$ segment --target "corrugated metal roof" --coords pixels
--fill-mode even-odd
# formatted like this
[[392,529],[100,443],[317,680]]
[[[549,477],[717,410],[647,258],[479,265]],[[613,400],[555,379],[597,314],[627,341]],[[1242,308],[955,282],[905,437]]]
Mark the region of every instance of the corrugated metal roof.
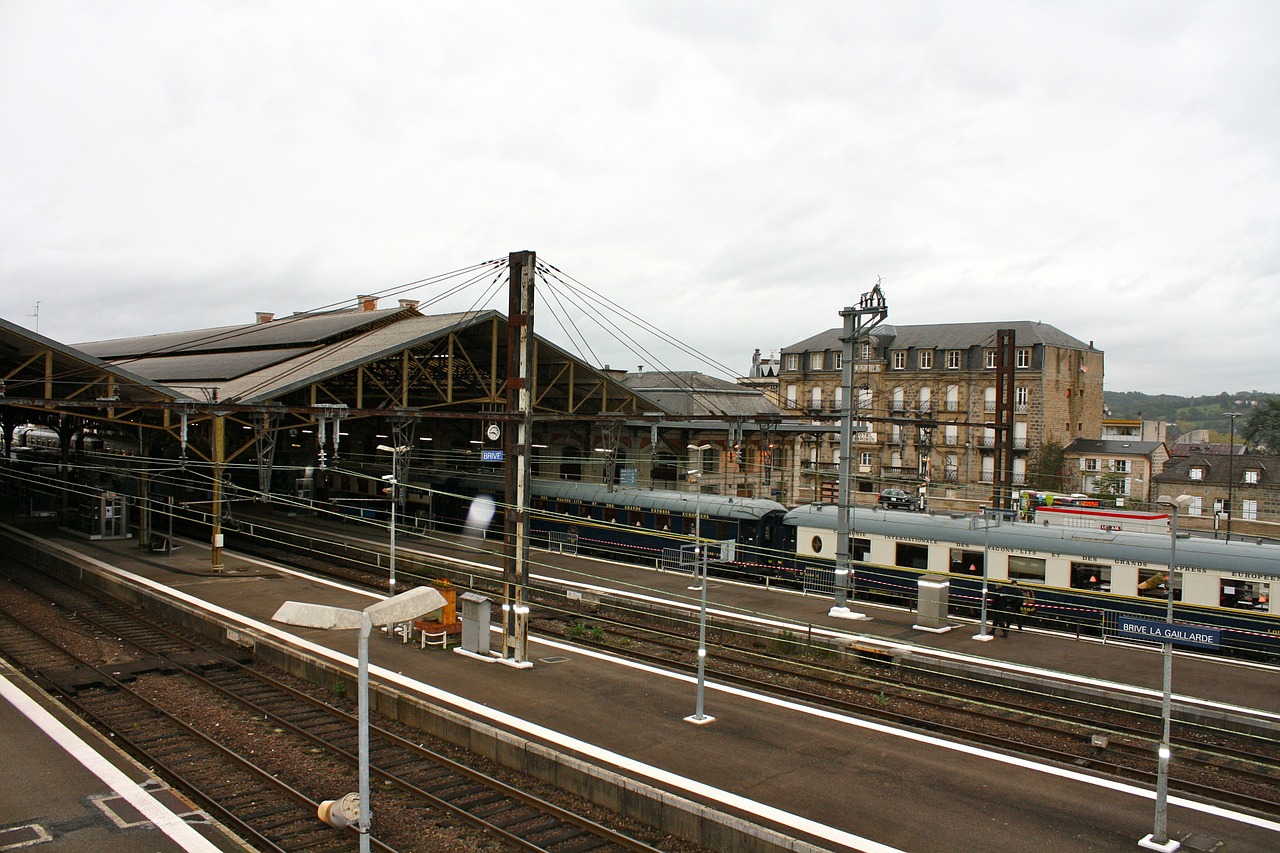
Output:
[[352,310],[318,313],[302,313],[266,322],[82,343],[74,346],[98,357],[119,362],[123,359],[168,354],[315,346],[394,320],[397,316],[417,314],[416,309],[398,308],[372,311]]
[[783,410],[773,403],[759,390],[693,371],[647,371],[627,374],[622,380],[628,389],[658,404],[661,409],[669,414],[682,416],[705,415],[736,417],[784,414]]

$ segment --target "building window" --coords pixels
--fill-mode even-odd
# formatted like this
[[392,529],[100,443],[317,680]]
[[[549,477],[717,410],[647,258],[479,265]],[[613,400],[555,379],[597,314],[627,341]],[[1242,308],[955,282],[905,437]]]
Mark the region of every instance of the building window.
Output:
[[786,354],[786,370],[795,371],[799,369],[799,355],[794,353]]
[[949,350],[947,353],[947,369],[959,369],[961,365],[961,351],[957,350]]
[[860,386],[857,398],[857,406],[860,408],[871,409],[873,404],[873,393],[870,385],[866,383]]
[[907,355],[906,351],[894,351],[892,357],[893,365],[893,369],[898,370],[906,369]]
[[1015,412],[1024,413],[1028,411],[1029,405],[1029,389],[1025,386],[1017,386],[1015,389]]
[[1131,460],[1114,460],[1114,470],[1119,473],[1129,473],[1131,470]]
[[834,409],[838,410],[842,410],[843,406],[843,386],[836,386],[834,389]]
[[1259,471],[1255,470],[1245,470],[1243,478],[1243,482],[1247,484],[1259,484]]
[[797,390],[797,386],[793,384],[789,384],[786,389],[786,406],[789,408],[796,408]]
[[873,356],[873,351],[871,343],[864,341],[861,345],[861,353],[860,358],[864,361],[870,361]]
[[833,359],[833,370],[841,370],[843,367],[843,350],[838,351],[833,351],[832,355]]
[[894,387],[891,393],[891,408],[895,410],[905,410],[905,390],[901,387]]
[[945,411],[959,411],[959,386],[955,385],[948,385],[946,389],[945,406]]
[[1187,507],[1187,515],[1191,517],[1199,517],[1202,513],[1202,498],[1199,496],[1193,496]]
[[816,410],[820,410],[822,407],[822,389],[819,387],[815,387],[811,389],[811,407]]
[[918,353],[918,363],[920,369],[932,369],[933,365],[933,350],[920,350]]
[[984,367],[987,369],[995,369],[997,366],[997,351],[994,349],[986,349],[984,352]]
[[1082,470],[1093,472],[1098,471],[1100,466],[1100,460],[1096,458],[1086,458],[1082,460]]
[[824,353],[822,352],[814,352],[810,354],[810,359],[809,370],[823,370]]
[[1203,479],[1203,468],[1196,466],[1194,466],[1189,469],[1188,475],[1190,480],[1198,481]]
[[1242,505],[1241,518],[1248,521],[1257,520],[1257,508],[1258,502],[1255,500],[1243,500]]
[[1016,368],[1031,368],[1031,348],[1017,348],[1015,356],[1015,362]]
[[931,393],[931,388],[927,387],[922,387],[918,389],[919,412],[924,413],[928,413],[932,411]]

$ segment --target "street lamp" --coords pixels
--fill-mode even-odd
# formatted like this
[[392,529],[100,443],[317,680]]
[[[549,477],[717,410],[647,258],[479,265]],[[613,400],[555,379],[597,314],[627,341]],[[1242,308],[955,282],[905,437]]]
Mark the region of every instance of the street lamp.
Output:
[[389,452],[393,454],[393,474],[381,478],[390,482],[391,505],[390,522],[389,589],[389,593],[394,596],[396,592],[396,530],[397,526],[396,517],[398,498],[398,476],[400,464],[400,455],[411,448],[405,446],[393,447],[386,445],[377,445],[379,451]]
[[987,516],[985,510],[983,514],[984,544],[980,612],[980,634],[974,635],[973,640],[984,641],[994,640],[994,634],[988,632],[988,608],[989,556],[989,529],[994,526],[999,526],[1001,519],[997,516]]
[[[369,783],[368,645],[373,626],[385,626],[411,621],[446,604],[443,594],[431,587],[419,587],[381,601],[359,610],[293,601],[286,601],[273,616],[272,620],[292,625],[330,630],[358,629],[358,813],[357,826],[360,853],[370,853],[369,833],[371,814]],[[325,803],[320,810],[322,816],[331,814],[332,803]],[[347,821],[327,819],[332,825],[343,826]],[[350,794],[343,798],[349,803]]]
[[[1166,636],[1162,646],[1163,671],[1162,722],[1162,736],[1158,753],[1158,769],[1153,833],[1140,840],[1139,846],[1168,853],[1178,850],[1181,844],[1168,838],[1167,824],[1168,768],[1171,753],[1170,742],[1171,717],[1172,637]],[[1177,521],[1179,509],[1192,501],[1190,495],[1181,495],[1176,498],[1161,495],[1156,503],[1171,508],[1171,529],[1169,570],[1166,579],[1166,622],[1170,627],[1173,623],[1173,576],[1176,566]]]
[[1228,543],[1231,539],[1234,493],[1234,429],[1235,419],[1242,415],[1239,413],[1224,413],[1230,424],[1230,434],[1228,484],[1227,521],[1226,540]]
[[689,473],[696,485],[695,500],[695,573],[700,569],[701,581],[699,630],[699,642],[697,656],[697,674],[696,705],[695,714],[684,718],[688,722],[700,725],[712,722],[715,718],[704,713],[706,619],[708,578],[706,556],[701,538],[700,525],[700,480],[702,473],[702,453],[711,448],[710,444],[695,445],[691,444],[687,448],[696,453],[696,467]]

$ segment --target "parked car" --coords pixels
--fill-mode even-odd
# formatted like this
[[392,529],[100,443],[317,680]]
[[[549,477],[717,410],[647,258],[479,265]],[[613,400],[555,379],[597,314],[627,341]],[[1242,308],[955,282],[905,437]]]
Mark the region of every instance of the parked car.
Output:
[[914,496],[901,489],[892,488],[883,490],[879,495],[878,500],[879,507],[894,509],[903,509],[915,511],[919,509],[918,501]]

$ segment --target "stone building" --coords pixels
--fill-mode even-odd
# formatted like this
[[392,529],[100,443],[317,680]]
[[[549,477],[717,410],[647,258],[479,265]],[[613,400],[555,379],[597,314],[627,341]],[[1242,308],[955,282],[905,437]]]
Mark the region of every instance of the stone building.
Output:
[[1280,536],[1280,456],[1240,453],[1233,456],[1227,452],[1227,445],[1221,444],[1222,453],[1186,445],[1178,445],[1183,455],[1176,455],[1167,462],[1162,472],[1154,477],[1153,495],[1190,495],[1192,500],[1178,523],[1190,529],[1211,529],[1222,535],[1226,535],[1229,512],[1233,537]]
[[1145,441],[1129,438],[1105,438],[1099,439],[1079,438],[1064,449],[1065,465],[1063,491],[1114,497],[1119,505],[1145,505],[1156,498],[1152,496],[1153,477],[1161,472],[1169,458],[1168,448],[1162,441]]
[[[866,429],[856,436],[853,489],[865,501],[886,486],[921,492],[934,507],[966,508],[991,501],[996,476],[997,330],[1013,330],[1014,415],[1009,430],[1013,489],[1025,485],[1040,452],[1050,442],[1064,447],[1080,437],[1099,438],[1103,419],[1104,352],[1046,323],[1027,321],[878,326],[854,348],[855,423]],[[829,498],[835,491],[838,462],[838,419],[842,406],[842,330],[837,327],[783,348],[778,376],[780,403],[786,411],[831,423],[832,433],[791,437],[788,458],[793,485],[788,491],[792,502]]]

